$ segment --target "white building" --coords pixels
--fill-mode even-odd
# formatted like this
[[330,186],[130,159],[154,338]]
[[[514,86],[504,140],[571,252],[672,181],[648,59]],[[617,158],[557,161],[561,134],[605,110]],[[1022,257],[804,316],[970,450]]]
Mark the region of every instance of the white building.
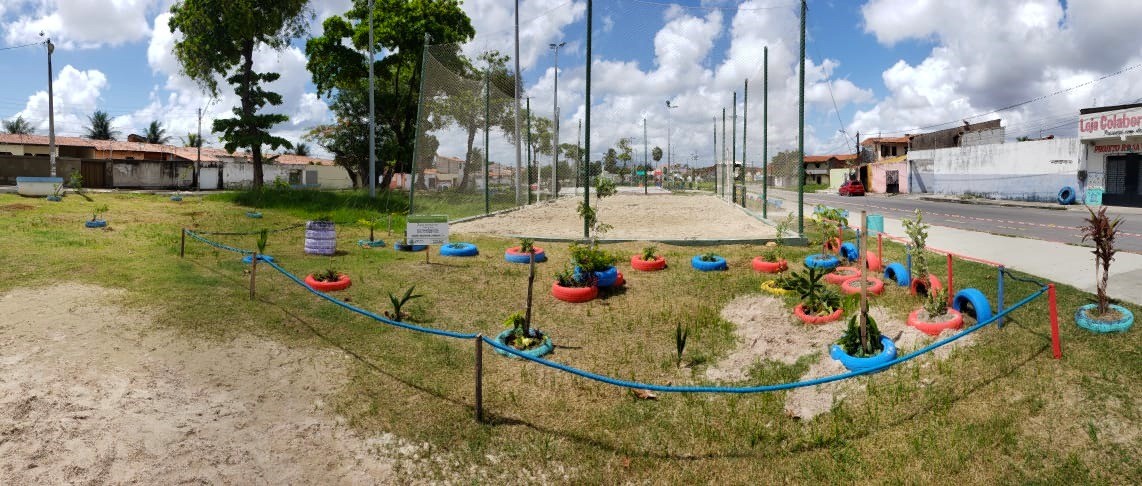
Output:
[[1136,104],[1080,109],[1079,132],[1085,164],[1080,168],[1079,179],[1084,182],[1086,203],[1094,205],[1099,204],[1142,207],[1142,102]]

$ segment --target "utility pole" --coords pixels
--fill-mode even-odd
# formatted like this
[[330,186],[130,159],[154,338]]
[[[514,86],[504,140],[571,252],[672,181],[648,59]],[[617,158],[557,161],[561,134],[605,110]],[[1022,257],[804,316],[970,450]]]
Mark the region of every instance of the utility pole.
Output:
[[[514,100],[513,107],[515,139],[516,141],[516,157],[515,170],[513,173],[513,184],[515,188],[515,201],[517,206],[520,205],[521,192],[519,183],[520,179],[522,159],[521,149],[522,141],[520,134],[520,99],[521,89],[520,73],[519,15],[519,0],[516,0],[514,17],[515,21],[514,48],[515,52],[514,61],[515,73]],[[590,63],[589,55],[590,51],[588,47],[588,74]],[[588,36],[588,46],[590,45],[590,39]]]
[[50,177],[57,177],[57,151],[55,141],[54,118],[53,70],[52,67],[52,55],[54,51],[54,45],[48,37],[46,41],[48,74],[48,100],[49,122],[49,147]]
[[667,153],[667,161],[668,159],[667,167],[672,167],[672,149],[671,144],[672,122],[672,116],[670,112],[671,109],[677,109],[679,106],[671,103],[671,101],[667,99],[666,103],[667,111],[668,129],[667,136],[668,134]]
[[526,150],[527,156],[527,176],[526,180],[527,188],[527,204],[530,205],[532,196],[531,182],[532,174],[532,166],[531,135],[532,135],[531,128],[530,96],[526,100],[526,128],[527,132],[526,137],[526,142],[527,146]]
[[554,95],[553,97],[554,135],[552,173],[552,198],[558,198],[558,174],[557,170],[559,155],[559,127],[558,88],[558,53],[560,48],[564,46],[567,42],[561,42],[557,44],[552,43],[548,46],[555,51],[554,68]]
[[485,214],[490,213],[490,196],[489,173],[490,163],[489,142],[490,120],[490,71],[491,65],[489,61],[485,74],[485,104],[484,155],[485,162],[484,173]]
[[[376,174],[375,147],[375,111],[374,66],[375,60],[374,43],[373,16],[374,0],[369,0],[368,6],[369,8],[369,175],[370,179],[369,188],[369,197],[375,199],[376,195],[376,183],[377,179]],[[422,63],[426,61],[422,58]]]
[[194,184],[197,189],[201,189],[198,185],[199,171],[200,173],[202,139],[201,132],[202,108],[198,108],[197,113],[197,127],[196,150],[196,158],[194,174]]
[[763,162],[763,181],[762,204],[762,214],[763,218],[767,218],[767,212],[768,200],[767,196],[768,178],[767,130],[768,96],[768,45],[763,48],[763,154],[762,158]]
[[805,123],[804,104],[806,33],[806,23],[807,7],[806,0],[801,0],[800,37],[799,80],[799,101],[798,112],[799,120],[798,143],[798,178],[799,182],[798,193],[798,235],[804,238],[804,192],[805,176],[804,153],[804,127]]

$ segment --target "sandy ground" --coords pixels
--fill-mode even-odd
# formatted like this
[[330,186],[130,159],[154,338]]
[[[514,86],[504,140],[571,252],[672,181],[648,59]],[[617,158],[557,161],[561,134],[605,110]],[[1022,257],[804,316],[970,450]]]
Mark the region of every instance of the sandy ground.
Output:
[[357,436],[328,413],[324,399],[345,382],[347,359],[340,351],[291,349],[279,344],[247,337],[226,344],[189,338],[149,326],[146,316],[106,303],[119,292],[93,286],[68,284],[42,289],[17,289],[0,299],[0,484],[125,483],[160,484],[370,484],[390,482],[394,461],[388,457],[404,446],[390,436],[367,440]]
[[[753,295],[736,298],[722,310],[721,317],[735,324],[738,347],[713,367],[707,369],[707,378],[718,381],[739,381],[747,379],[749,369],[758,361],[769,360],[789,364],[795,363],[802,357],[815,354],[819,356],[800,379],[805,380],[845,373],[846,369],[828,355],[828,347],[841,336],[847,321],[820,325],[805,325],[795,318],[780,298],[762,295]],[[871,378],[860,377],[816,386],[797,388],[787,393],[785,412],[802,419],[810,419],[831,409],[834,403],[863,392],[863,381]],[[873,306],[869,310],[882,333],[893,338],[901,352],[910,352],[936,340],[908,326],[899,318],[888,315],[885,309]],[[930,353],[933,358],[944,359],[955,347],[970,346],[976,337],[974,333]],[[938,339],[954,333],[946,331]]]
[[[772,238],[775,234],[773,228],[752,217],[741,210],[711,195],[662,195],[619,194],[600,200],[592,198],[592,205],[597,204],[599,221],[614,227],[601,238],[608,239],[677,240],[728,239],[749,239]],[[575,209],[581,198],[562,197],[557,201],[541,203],[503,214],[451,225],[450,232],[557,238],[582,238],[583,224]]]

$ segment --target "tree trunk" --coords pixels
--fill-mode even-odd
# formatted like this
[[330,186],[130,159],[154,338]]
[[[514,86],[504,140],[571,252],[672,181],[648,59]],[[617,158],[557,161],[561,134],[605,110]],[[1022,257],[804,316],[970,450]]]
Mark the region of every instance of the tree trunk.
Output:
[[[242,84],[240,88],[245,95],[241,100],[241,108],[244,118],[249,119],[254,115],[254,107],[250,95],[253,91],[253,52],[254,42],[250,40],[244,40],[242,46],[243,63],[242,68]],[[259,191],[263,186],[263,170],[260,144],[251,147],[253,170],[253,177],[252,188]],[[247,127],[244,131],[250,136],[256,135],[253,128]]]
[[472,178],[472,173],[475,168],[472,159],[472,153],[476,132],[476,127],[469,127],[467,131],[467,145],[466,154],[462,177],[458,189],[461,190],[465,190],[469,187],[469,182]]

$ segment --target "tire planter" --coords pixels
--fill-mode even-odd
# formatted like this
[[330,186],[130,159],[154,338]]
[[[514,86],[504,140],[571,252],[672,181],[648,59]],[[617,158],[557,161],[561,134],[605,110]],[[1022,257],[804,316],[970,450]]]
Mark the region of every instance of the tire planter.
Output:
[[989,302],[984,294],[977,289],[971,288],[965,288],[956,293],[953,299],[952,309],[965,314],[965,306],[970,305],[973,313],[977,322],[984,322],[990,320],[993,315]]
[[881,271],[882,262],[880,258],[874,253],[870,251],[866,251],[866,266],[869,270],[876,271]]
[[1076,198],[1075,190],[1069,186],[1065,186],[1061,188],[1057,195],[1057,202],[1061,205],[1070,205],[1074,203]]
[[50,202],[58,202],[63,201],[61,197],[57,195],[48,195],[50,196],[46,196],[46,200]]
[[919,287],[924,286],[926,287],[925,295],[929,292],[942,289],[942,284],[939,278],[932,274],[928,274],[928,284],[925,286],[921,280],[917,279],[913,279],[909,284],[911,295],[919,295]]
[[908,272],[902,264],[898,263],[890,263],[885,268],[883,275],[884,279],[887,280],[896,282],[900,286],[906,286],[910,285],[910,278]]
[[[865,279],[867,283],[866,290],[870,293],[876,295],[881,295],[884,290],[884,285],[883,281],[877,278],[868,276]],[[856,277],[842,282],[841,288],[844,293],[851,295],[860,293],[860,278]]]
[[246,216],[250,218],[257,219],[263,218],[262,217],[262,213],[258,212],[246,212]]
[[371,248],[384,247],[386,243],[382,240],[368,240],[362,239],[357,241],[358,247],[367,248]]
[[825,245],[825,249],[830,252],[838,252],[842,245],[842,241],[838,238],[835,237],[828,240]]
[[822,254],[814,254],[806,257],[804,261],[806,267],[813,268],[819,268],[829,270],[831,270],[839,266],[840,262],[838,258],[832,255]]
[[413,252],[424,251],[427,249],[427,245],[410,245],[402,241],[396,242],[393,245],[394,250],[398,251],[407,252]]
[[[530,256],[526,253],[520,252],[519,247],[511,247],[505,250],[505,260],[512,263],[521,263],[526,264],[530,262]],[[533,247],[535,262],[540,263],[548,260],[543,249],[539,247]]]
[[760,257],[754,257],[751,262],[752,268],[756,271],[764,273],[779,273],[788,269],[787,261],[784,259],[780,259],[776,262],[768,262]]
[[[523,355],[534,358],[539,358],[553,351],[553,344],[549,336],[537,330],[536,331],[543,335],[543,342],[537,347],[526,350],[517,350]],[[510,336],[514,329],[507,329],[496,336],[497,342],[510,347],[506,340]],[[493,347],[496,353],[512,358],[519,359],[519,357],[495,347]]]
[[450,243],[452,244],[442,245],[440,249],[440,255],[444,256],[463,257],[468,257],[477,256],[479,252],[476,245],[469,243]]
[[102,228],[107,226],[107,220],[89,220],[84,223],[85,227],[90,228]]
[[891,361],[895,359],[897,354],[897,348],[891,339],[882,335],[880,339],[883,350],[875,356],[867,357],[854,357],[847,354],[842,347],[836,344],[831,345],[830,350],[830,356],[834,359],[840,362],[850,371],[861,371],[878,366]]
[[812,316],[805,313],[803,305],[799,303],[794,309],[794,314],[802,321],[808,324],[822,324],[839,320],[843,313],[843,309],[836,309],[832,314],[825,316]]
[[555,282],[552,287],[551,293],[555,298],[566,302],[577,303],[587,302],[594,299],[598,296],[598,286],[582,287],[564,287]]
[[[595,284],[600,288],[605,288],[614,286],[617,284],[619,277],[619,273],[616,267],[610,266],[603,270],[593,272],[596,278],[597,283]],[[579,267],[574,267],[574,274],[577,278],[581,275],[581,271]]]
[[929,322],[921,320],[918,316],[923,308],[914,310],[910,313],[907,319],[907,324],[912,327],[928,335],[935,336],[939,334],[946,329],[960,329],[963,324],[963,317],[961,313],[951,308],[947,309],[947,313],[953,316],[950,320],[943,322]]
[[855,262],[859,260],[859,252],[856,246],[852,243],[845,242],[841,245],[839,254],[851,262]]
[[774,281],[770,280],[762,282],[760,286],[761,290],[767,293],[777,296],[784,296],[792,293],[792,291],[777,287]]
[[824,280],[828,283],[836,285],[840,285],[845,281],[850,279],[859,277],[860,271],[858,268],[849,266],[839,266],[834,269],[834,271],[825,275]]
[[633,269],[643,271],[656,271],[664,269],[666,266],[666,262],[665,258],[661,256],[657,256],[652,260],[649,261],[643,260],[641,255],[635,255],[631,257],[630,264]]
[[336,234],[334,222],[329,221],[307,221],[306,226],[304,253],[312,255],[323,255],[330,256],[335,254],[336,250]]
[[1116,321],[1104,321],[1095,319],[1089,316],[1089,312],[1096,309],[1096,304],[1088,304],[1079,308],[1075,315],[1076,323],[1081,327],[1090,331],[1098,333],[1124,332],[1132,326],[1134,319],[1133,314],[1127,309],[1121,306],[1110,304],[1110,308],[1121,313],[1121,318]]
[[723,271],[728,269],[728,268],[725,258],[716,255],[714,261],[703,261],[700,255],[696,255],[691,260],[692,267],[700,271],[706,272],[713,271]]
[[[275,262],[274,256],[269,255],[260,255],[257,257],[259,261]],[[244,264],[251,264],[253,260],[252,255],[247,255],[240,261]]]
[[180,202],[182,201],[182,197],[177,195],[173,195],[170,197],[170,201],[175,202]]
[[317,291],[327,292],[343,290],[351,286],[351,281],[350,277],[344,274],[339,274],[338,280],[334,282],[325,282],[317,281],[312,274],[306,276],[304,281],[306,285]]

